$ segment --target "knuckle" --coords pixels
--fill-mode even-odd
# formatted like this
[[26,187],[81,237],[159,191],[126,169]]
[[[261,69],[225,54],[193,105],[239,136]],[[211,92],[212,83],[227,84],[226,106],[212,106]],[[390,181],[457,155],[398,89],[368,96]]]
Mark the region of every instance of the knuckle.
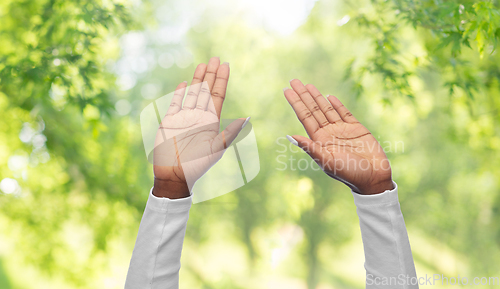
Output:
[[308,91],[304,89],[305,90],[301,90],[298,92],[301,97],[308,94]]
[[312,117],[312,113],[309,111],[307,111],[303,113],[303,118],[304,120]]
[[306,116],[305,115],[309,113],[310,113],[308,109],[306,108],[302,109],[301,109],[296,112],[300,115]]
[[216,91],[212,93],[212,96],[215,97],[224,99],[225,96],[226,95],[217,91]]
[[345,111],[344,117],[349,117],[353,116],[351,112],[347,111],[346,113]]

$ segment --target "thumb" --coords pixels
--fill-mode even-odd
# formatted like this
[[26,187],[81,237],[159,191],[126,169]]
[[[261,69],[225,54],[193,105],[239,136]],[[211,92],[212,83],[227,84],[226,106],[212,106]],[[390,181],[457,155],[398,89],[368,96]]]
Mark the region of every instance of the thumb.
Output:
[[246,118],[241,118],[234,121],[230,124],[220,133],[215,137],[212,143],[212,152],[214,153],[225,149],[229,147],[234,140],[247,124],[249,121],[250,117]]
[[328,152],[319,144],[304,136],[296,135],[291,136],[287,135],[287,139],[293,144],[300,148],[305,152],[315,161],[320,165],[323,170],[328,161],[332,159],[332,155]]

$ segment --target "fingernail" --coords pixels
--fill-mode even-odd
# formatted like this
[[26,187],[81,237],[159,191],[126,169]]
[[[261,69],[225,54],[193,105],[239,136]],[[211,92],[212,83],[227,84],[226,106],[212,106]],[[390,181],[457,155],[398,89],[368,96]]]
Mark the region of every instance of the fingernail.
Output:
[[286,87],[284,89],[283,87],[283,92],[284,92],[289,89],[291,88]]
[[227,62],[223,62],[223,66],[224,64],[229,66],[229,63]]
[[286,137],[293,145],[298,146],[298,142],[292,137],[289,135],[286,136]]
[[184,81],[182,82],[187,84],[187,81]]
[[295,79],[291,79],[289,82],[293,81]]
[[242,129],[246,126],[249,121],[250,117],[248,117],[242,125],[241,129],[242,127]]

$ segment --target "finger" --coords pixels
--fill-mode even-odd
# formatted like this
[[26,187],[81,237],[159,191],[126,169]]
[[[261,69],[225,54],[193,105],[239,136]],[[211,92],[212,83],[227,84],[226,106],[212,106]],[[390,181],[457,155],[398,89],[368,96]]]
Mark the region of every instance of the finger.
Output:
[[211,93],[210,95],[210,90],[207,82],[205,81],[201,83],[201,87],[199,93],[196,106],[196,109],[205,110],[207,110],[208,102],[210,101]]
[[307,84],[305,87],[309,92],[312,97],[318,105],[330,123],[335,123],[342,120],[340,116],[330,103],[319,91],[315,86],[311,84]]
[[220,65],[220,61],[218,57],[212,57],[209,61],[203,82],[200,92],[198,96],[196,108],[198,109],[205,110],[207,109],[207,106],[210,99],[210,93],[212,90],[216,79],[217,71]]
[[215,137],[212,143],[212,154],[225,149],[228,148],[240,132],[248,122],[250,118],[249,116],[247,119],[243,118],[238,119],[234,121],[230,124],[220,133]]
[[185,92],[187,85],[187,81],[184,81],[178,85],[175,92],[170,105],[167,111],[166,115],[171,115],[176,113],[181,110],[182,106],[182,101],[184,97]]
[[294,90],[287,88],[284,90],[284,94],[287,100],[290,104],[295,112],[298,118],[303,125],[307,133],[310,137],[320,128],[318,123],[310,111],[297,94]]
[[312,97],[309,92],[300,80],[294,78],[290,83],[293,90],[297,93],[314,117],[318,123],[321,128],[329,124],[330,124],[320,107]]
[[219,57],[212,57],[209,61],[204,79],[203,81],[206,81],[210,90],[210,92],[213,88],[216,78],[218,69],[220,65],[220,62]]
[[359,122],[352,114],[335,96],[329,95],[327,97],[329,101],[340,116],[342,120],[348,123],[357,123]]
[[197,66],[193,78],[184,102],[183,109],[194,109],[197,103],[197,99],[201,86],[200,84],[203,80],[206,72],[207,66],[206,64],[202,63]]
[[287,136],[290,142],[302,149],[305,152],[324,170],[327,169],[328,172],[329,167],[334,163],[334,159],[332,154],[325,149],[319,144],[306,137],[298,135],[291,136]]
[[213,102],[215,111],[219,119],[220,119],[221,112],[226,93],[227,86],[230,72],[229,63],[225,62],[219,66],[217,73],[215,82],[213,88],[211,92]]

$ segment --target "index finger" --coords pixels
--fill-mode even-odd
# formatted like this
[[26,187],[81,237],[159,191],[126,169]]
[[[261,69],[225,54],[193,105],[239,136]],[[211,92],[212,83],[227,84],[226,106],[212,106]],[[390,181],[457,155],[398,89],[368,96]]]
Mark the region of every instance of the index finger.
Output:
[[287,100],[290,104],[295,112],[298,118],[303,125],[306,131],[311,139],[313,135],[320,128],[318,123],[309,109],[304,103],[297,93],[293,89],[285,88],[284,90],[284,94]]

